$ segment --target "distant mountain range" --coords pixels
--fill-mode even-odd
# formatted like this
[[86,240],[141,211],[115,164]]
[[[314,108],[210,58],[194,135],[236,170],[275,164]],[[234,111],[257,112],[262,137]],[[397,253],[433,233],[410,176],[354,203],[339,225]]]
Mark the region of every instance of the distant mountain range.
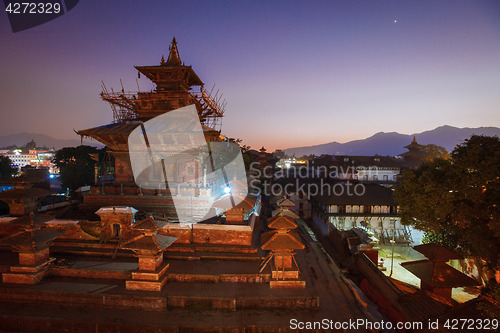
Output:
[[[5,147],[11,146],[15,145],[19,147],[25,145],[32,140],[36,141],[37,147],[41,147],[45,146],[49,148],[55,148],[56,150],[60,149],[64,147],[72,147],[79,146],[81,143],[80,139],[57,139],[44,134],[40,134],[28,133],[24,132],[22,133],[14,134],[10,135],[0,136],[0,148]],[[83,140],[83,144],[97,147],[101,148],[104,145],[94,140]]]
[[420,145],[435,144],[446,148],[448,152],[451,152],[455,146],[472,135],[500,136],[500,128],[494,127],[464,128],[459,128],[446,125],[429,131],[407,135],[394,132],[380,132],[368,138],[361,140],[357,140],[344,143],[333,142],[324,144],[305,147],[289,148],[284,150],[287,155],[294,155],[297,157],[313,154],[318,155],[326,154],[343,155],[373,155],[377,154],[383,156],[395,156],[407,151],[404,147],[410,143],[415,136]]
[[[444,147],[450,152],[454,147],[465,139],[474,134],[492,136],[500,136],[500,128],[494,127],[464,128],[459,128],[445,125],[429,131],[409,135],[392,132],[380,132],[366,139],[352,141],[344,143],[333,142],[324,144],[305,147],[290,148],[283,150],[289,155],[299,156],[314,154],[318,156],[324,154],[347,155],[371,155],[394,156],[402,153],[407,150],[403,147],[410,143],[414,135],[420,144],[435,144]],[[46,147],[58,149],[65,147],[74,147],[81,144],[79,139],[57,139],[47,135],[22,132],[24,133],[10,135],[0,136],[0,148],[14,145],[23,146],[32,140],[35,141],[38,147],[46,146]],[[94,140],[83,140],[83,144],[98,147],[103,147],[102,144]]]

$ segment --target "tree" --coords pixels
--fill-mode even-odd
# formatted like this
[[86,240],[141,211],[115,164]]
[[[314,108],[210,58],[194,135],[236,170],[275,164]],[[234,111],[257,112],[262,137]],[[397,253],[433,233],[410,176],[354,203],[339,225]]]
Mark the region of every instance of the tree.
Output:
[[242,139],[236,138],[229,138],[228,141],[236,144],[240,147],[246,171],[247,170],[248,171],[253,160],[253,156],[250,152],[251,147],[247,145],[242,144]]
[[98,154],[98,149],[94,147],[81,145],[77,147],[67,147],[57,151],[54,158],[54,162],[60,171],[60,178],[63,188],[69,188],[71,192],[72,192],[82,186],[94,184],[95,166],[96,162],[90,154]]
[[16,172],[16,168],[11,167],[12,162],[9,157],[4,156],[0,156],[0,180],[12,177]]
[[456,249],[470,255],[482,257],[486,262],[489,268],[498,268],[500,255],[500,139],[496,137],[479,136],[475,135],[456,146],[449,159],[438,158],[423,164],[416,169],[408,170],[404,173],[400,184],[395,190],[395,198],[400,206],[400,215],[403,223],[413,225],[418,229],[438,235],[449,244],[455,244]]
[[448,159],[449,155],[447,151],[444,147],[433,144],[427,144],[429,145],[424,145],[422,149],[425,153],[427,153],[426,161],[431,161],[439,158]]

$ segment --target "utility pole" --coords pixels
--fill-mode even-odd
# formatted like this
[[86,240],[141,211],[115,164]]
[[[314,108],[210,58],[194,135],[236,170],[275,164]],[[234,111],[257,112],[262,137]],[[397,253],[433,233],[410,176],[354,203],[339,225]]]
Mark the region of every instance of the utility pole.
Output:
[[390,277],[392,277],[393,271],[394,257],[394,253],[395,235],[395,220],[393,219],[391,219],[393,224],[393,231],[392,240],[390,240],[391,245],[392,249],[391,262],[391,270],[389,276]]

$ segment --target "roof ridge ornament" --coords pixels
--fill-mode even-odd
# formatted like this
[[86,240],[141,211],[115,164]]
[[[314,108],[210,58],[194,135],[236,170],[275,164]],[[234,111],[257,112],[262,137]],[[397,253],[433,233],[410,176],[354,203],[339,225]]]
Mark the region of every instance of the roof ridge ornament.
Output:
[[174,37],[169,48],[169,54],[166,63],[162,63],[162,65],[178,66],[182,66],[182,64],[178,50],[177,46],[177,42],[174,35]]

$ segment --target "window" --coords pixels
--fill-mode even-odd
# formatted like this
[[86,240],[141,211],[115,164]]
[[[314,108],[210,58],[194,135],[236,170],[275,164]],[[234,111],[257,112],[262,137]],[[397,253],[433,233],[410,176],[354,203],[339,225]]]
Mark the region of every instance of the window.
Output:
[[119,238],[121,235],[121,225],[119,224],[113,224],[112,227],[112,237]]

